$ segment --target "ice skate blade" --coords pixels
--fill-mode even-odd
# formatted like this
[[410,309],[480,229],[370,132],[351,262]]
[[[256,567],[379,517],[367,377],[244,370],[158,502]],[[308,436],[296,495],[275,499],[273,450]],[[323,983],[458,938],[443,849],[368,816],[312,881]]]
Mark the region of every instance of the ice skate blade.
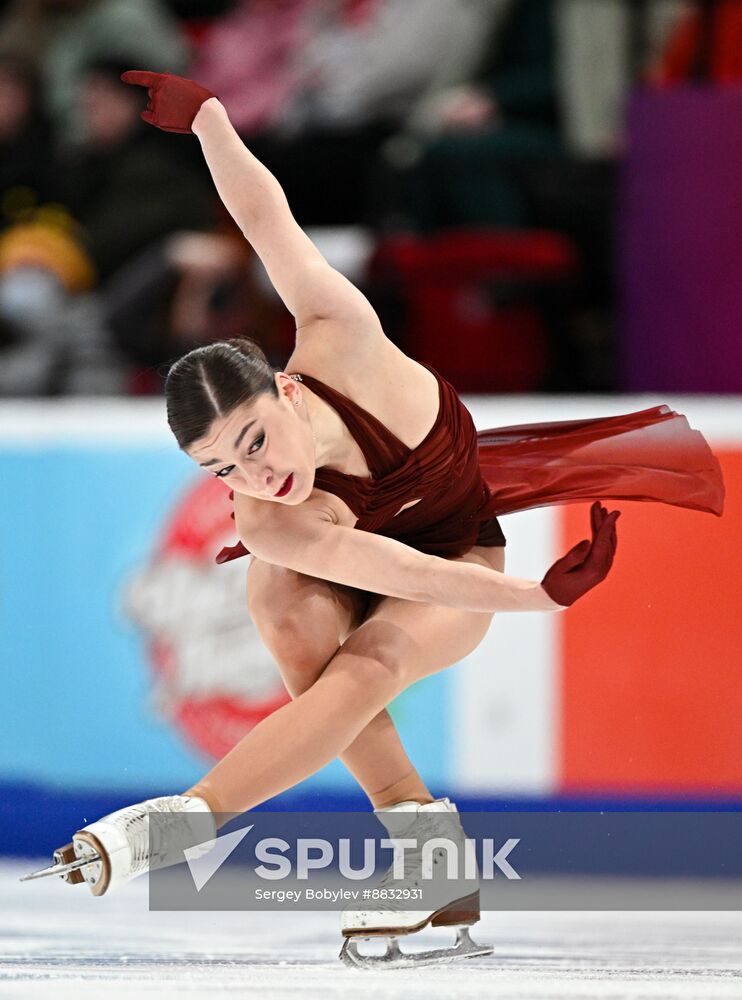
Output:
[[26,881],[56,875],[63,877],[101,859],[97,853],[84,858],[80,858],[65,864],[55,864],[51,866],[20,877],[19,881]]
[[390,935],[385,954],[364,956],[359,953],[356,942],[365,938],[360,934],[345,938],[339,957],[348,967],[362,969],[390,969],[409,968],[425,965],[443,964],[466,958],[482,957],[492,954],[494,949],[489,945],[479,945],[471,939],[468,925],[457,929],[456,941],[453,947],[428,951],[406,953],[400,950],[397,937]]

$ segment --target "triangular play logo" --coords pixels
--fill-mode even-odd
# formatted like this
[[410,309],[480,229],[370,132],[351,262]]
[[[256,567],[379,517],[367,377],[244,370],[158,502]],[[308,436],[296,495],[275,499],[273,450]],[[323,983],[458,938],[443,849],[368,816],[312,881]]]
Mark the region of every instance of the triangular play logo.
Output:
[[211,842],[215,845],[205,853],[203,853],[203,843],[183,850],[197,891],[199,892],[252,828],[254,823],[247,827],[224,835]]

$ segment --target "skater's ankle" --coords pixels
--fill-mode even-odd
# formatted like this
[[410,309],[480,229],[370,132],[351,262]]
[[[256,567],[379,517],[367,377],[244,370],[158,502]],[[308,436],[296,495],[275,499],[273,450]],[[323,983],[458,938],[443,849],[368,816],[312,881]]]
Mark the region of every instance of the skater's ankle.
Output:
[[436,801],[421,780],[414,768],[395,781],[382,788],[367,793],[375,810],[381,810],[389,808],[403,802],[416,802],[421,805]]
[[379,811],[392,808],[403,803],[413,802],[419,805],[428,804],[436,800],[428,794],[421,794],[413,796],[401,796],[397,795],[387,796],[374,796],[372,803],[375,810]]
[[219,801],[210,788],[205,787],[201,784],[195,784],[182,794],[187,797],[197,797],[205,801],[211,812],[215,816],[217,829],[229,821],[233,814],[226,814]]

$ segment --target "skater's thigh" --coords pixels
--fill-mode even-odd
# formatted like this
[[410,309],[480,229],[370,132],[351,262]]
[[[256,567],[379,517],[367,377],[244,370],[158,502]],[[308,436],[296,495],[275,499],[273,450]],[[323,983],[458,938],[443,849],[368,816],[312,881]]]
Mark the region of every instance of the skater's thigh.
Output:
[[258,631],[267,636],[279,634],[288,640],[295,632],[304,646],[311,646],[311,641],[326,637],[335,650],[364,619],[371,595],[365,591],[317,578],[266,562],[251,555],[247,578],[248,609]]
[[[365,620],[349,637],[343,645],[343,650],[360,655],[375,655],[385,658],[400,675],[400,690],[419,679],[456,663],[475,649],[487,633],[494,614],[430,605],[389,596],[371,595]],[[505,564],[505,549],[501,546],[476,546],[453,561],[478,563],[502,572]]]

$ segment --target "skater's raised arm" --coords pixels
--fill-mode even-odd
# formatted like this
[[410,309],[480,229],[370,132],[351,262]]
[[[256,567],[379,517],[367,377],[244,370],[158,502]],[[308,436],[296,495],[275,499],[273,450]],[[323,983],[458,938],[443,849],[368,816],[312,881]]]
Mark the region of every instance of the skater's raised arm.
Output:
[[231,124],[225,109],[213,94],[192,81],[166,74],[132,71],[123,75],[124,82],[147,86],[151,102],[143,115],[145,120],[167,131],[192,132],[197,136],[219,196],[233,218],[262,261],[273,285],[300,328],[318,319],[342,321],[356,332],[369,330],[383,337],[378,317],[365,296],[349,281],[329,264],[294,219],[281,185],[275,177],[247,148]]
[[274,506],[248,527],[242,526],[237,513],[237,527],[244,543],[256,557],[307,575],[377,593],[435,605],[482,612],[563,610],[604,578],[610,569],[616,547],[615,524],[618,513],[609,514],[597,502],[592,509],[593,539],[581,542],[551,568],[541,583],[511,576],[478,564],[456,561],[426,554],[393,539],[336,524],[315,508]]

